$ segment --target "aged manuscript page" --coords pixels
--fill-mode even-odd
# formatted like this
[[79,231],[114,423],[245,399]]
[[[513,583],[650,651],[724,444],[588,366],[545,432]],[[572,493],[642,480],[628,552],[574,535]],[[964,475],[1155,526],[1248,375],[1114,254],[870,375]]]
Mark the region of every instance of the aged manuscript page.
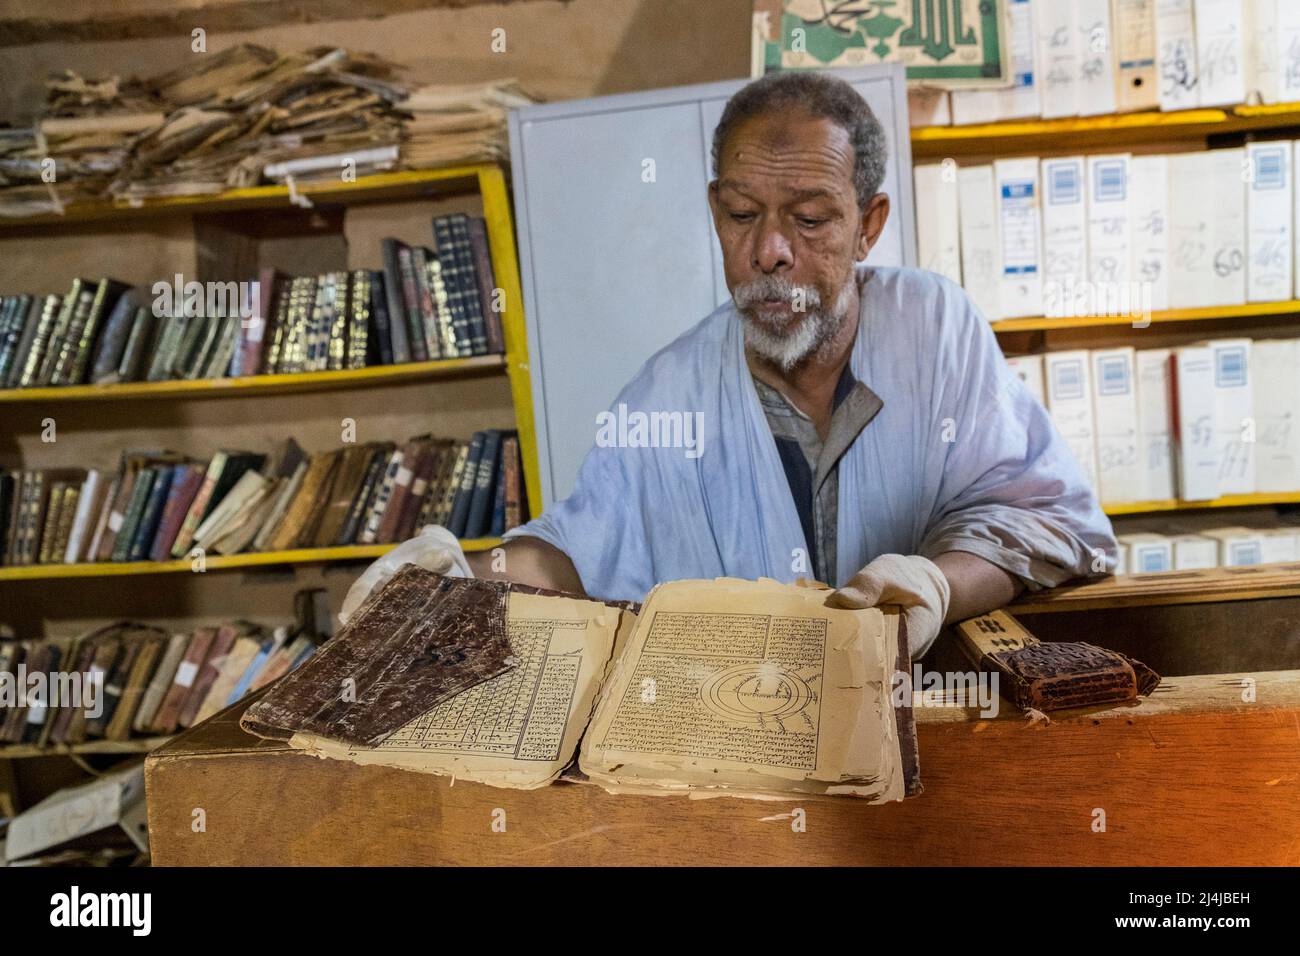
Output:
[[898,643],[897,616],[875,609],[856,611],[827,608],[825,589],[723,578],[715,581],[679,581],[657,586],[648,597],[626,647],[619,656],[582,745],[580,768],[594,781],[614,792],[682,792],[768,796],[801,792],[849,794],[879,802],[902,799],[905,787],[891,687]]
[[591,715],[596,696],[610,666],[618,629],[630,630],[634,615],[598,602],[512,592],[508,596],[507,628],[513,666],[507,671],[458,694],[402,726],[374,747],[358,747],[315,735],[299,733],[290,738],[289,745],[316,755],[451,776],[497,786],[531,789],[549,784],[573,758],[579,738]]

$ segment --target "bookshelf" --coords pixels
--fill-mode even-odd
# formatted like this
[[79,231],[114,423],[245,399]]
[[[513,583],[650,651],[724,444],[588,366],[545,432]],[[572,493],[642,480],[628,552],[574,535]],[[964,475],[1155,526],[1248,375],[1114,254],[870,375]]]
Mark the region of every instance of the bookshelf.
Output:
[[48,744],[44,746],[33,744],[16,744],[0,745],[0,760],[44,757],[64,755],[130,755],[147,753],[171,740],[171,736],[152,736],[119,740],[92,740],[74,744]]
[[1277,598],[1300,597],[1300,563],[1277,564],[1113,576],[1094,583],[1070,585],[1024,594],[1008,607],[1013,614],[1043,614],[1117,608],[1197,604]]
[[[496,285],[502,292],[504,354],[320,372],[168,381],[0,390],[0,420],[15,434],[0,444],[0,451],[15,452],[26,468],[70,465],[67,453],[41,447],[34,436],[44,415],[77,432],[76,463],[99,460],[115,447],[158,447],[168,444],[173,431],[183,447],[187,430],[205,453],[230,444],[256,447],[292,433],[305,448],[337,447],[337,421],[354,415],[366,431],[356,440],[399,439],[425,432],[450,436],[481,427],[515,427],[519,433],[524,485],[531,504],[540,500],[527,343],[508,185],[500,167],[487,163],[363,176],[351,181],[301,182],[129,203],[103,201],[67,205],[61,213],[0,220],[0,277],[10,286],[64,288],[71,275],[119,271],[133,285],[169,279],[174,271],[189,278],[225,280],[273,264],[290,272],[321,271],[310,269],[320,254],[321,268],[377,267],[378,236],[404,234],[426,244],[430,214],[465,211],[483,216]],[[208,575],[207,571],[283,572],[287,568],[314,574],[313,585],[326,584],[336,604],[356,574],[355,563],[372,560],[395,545],[362,545],[207,556],[203,574],[188,561],[0,566],[0,603],[6,588],[37,581],[38,590],[23,588],[18,617],[34,625],[51,606],[86,603],[79,615],[93,612],[89,604],[107,592],[81,586],[96,579],[155,578],[170,596],[179,588],[206,589],[194,613],[221,603],[221,596],[249,576]],[[499,543],[498,538],[464,540],[466,551],[485,550]],[[139,615],[148,621],[152,583],[141,594]],[[353,565],[352,570],[329,576],[331,565]],[[106,256],[87,255],[86,248],[104,249]],[[288,612],[287,600],[271,612]],[[269,259],[261,258],[265,246],[273,247]]]
[[[1208,148],[1216,139],[1234,145],[1247,134],[1280,131],[1291,137],[1300,125],[1300,102],[1263,105],[1245,105],[1164,112],[1155,111],[1043,120],[1014,120],[983,124],[912,127],[910,134],[914,164],[935,163],[952,157],[960,165],[983,164],[1002,157],[1068,155],[1118,151],[1171,153]],[[1033,316],[996,320],[989,323],[1009,354],[1122,346],[1163,347],[1205,339],[1239,335],[1248,337],[1293,336],[1300,321],[1300,299],[1153,311],[1135,328],[1133,315]],[[1300,504],[1300,492],[1234,495],[1203,501],[1170,500],[1103,503],[1103,510],[1110,516],[1142,515],[1259,506]]]

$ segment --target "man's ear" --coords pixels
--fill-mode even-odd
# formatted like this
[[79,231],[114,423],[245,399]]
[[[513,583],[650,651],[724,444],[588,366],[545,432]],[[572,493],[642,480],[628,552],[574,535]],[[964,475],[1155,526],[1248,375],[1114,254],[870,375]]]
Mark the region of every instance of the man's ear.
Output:
[[889,196],[882,192],[873,196],[861,214],[860,231],[856,257],[856,261],[864,260],[881,235],[887,221],[890,208]]

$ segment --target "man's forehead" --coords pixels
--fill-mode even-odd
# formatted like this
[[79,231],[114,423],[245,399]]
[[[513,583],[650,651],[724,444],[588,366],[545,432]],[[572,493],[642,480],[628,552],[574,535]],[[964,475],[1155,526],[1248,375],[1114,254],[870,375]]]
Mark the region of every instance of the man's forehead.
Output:
[[719,158],[719,187],[743,189],[757,178],[767,181],[777,180],[785,192],[827,194],[852,186],[854,155],[848,133],[837,124],[825,118],[785,114],[754,117],[742,123],[729,135]]

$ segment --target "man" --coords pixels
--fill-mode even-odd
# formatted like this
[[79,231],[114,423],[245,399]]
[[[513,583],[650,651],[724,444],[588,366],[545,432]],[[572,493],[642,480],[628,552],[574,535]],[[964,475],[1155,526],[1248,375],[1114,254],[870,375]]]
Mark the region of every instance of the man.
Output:
[[1107,519],[1046,412],[1007,367],[991,330],[960,287],[922,270],[859,267],[885,227],[890,203],[880,191],[885,165],[885,136],[868,106],[850,86],[824,73],[769,75],[743,88],[728,103],[715,134],[709,200],[733,299],[650,359],[614,403],[647,413],[684,410],[704,423],[699,456],[675,448],[595,447],[588,453],[571,496],[507,537],[504,574],[492,571],[492,554],[470,555],[473,573],[609,598],[640,599],[657,582],[682,578],[815,578],[841,586],[828,601],[841,606],[904,605],[913,655],[923,654],[943,625],[1004,605],[1024,587],[1038,588],[1114,568],[1116,545]]

